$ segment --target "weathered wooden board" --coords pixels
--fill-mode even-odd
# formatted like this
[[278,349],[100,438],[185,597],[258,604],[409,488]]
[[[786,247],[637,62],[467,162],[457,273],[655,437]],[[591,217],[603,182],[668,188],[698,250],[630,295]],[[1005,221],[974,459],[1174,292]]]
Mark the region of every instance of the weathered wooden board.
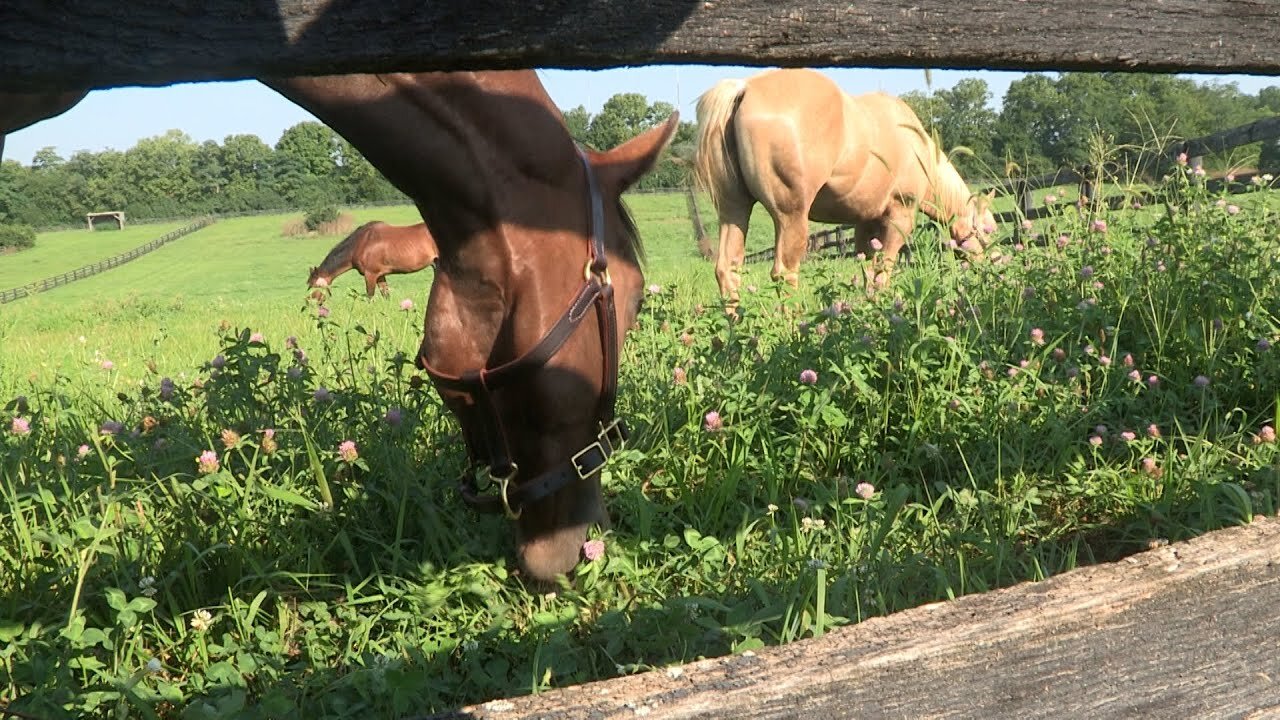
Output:
[[1280,717],[1280,520],[1261,519],[1248,526],[1223,530],[1113,563],[1081,569],[1039,582],[926,606],[835,631],[823,637],[742,656],[702,661],[678,668],[583,685],[531,697],[496,701],[436,717],[505,720],[544,718],[571,720],[626,718],[938,718],[1237,718]]
[[1223,152],[1230,149],[1255,142],[1275,139],[1280,136],[1280,116],[1261,119],[1248,124],[1203,137],[1186,141],[1181,147],[1175,146],[1167,150],[1166,154],[1175,154],[1181,150],[1192,157]]
[[0,89],[76,88],[338,72],[481,69],[528,67],[604,67],[652,63],[737,63],[763,65],[866,66],[1235,72],[1280,74],[1280,0],[1090,0],[976,0],[970,4],[944,0],[801,0],[784,4],[771,0],[499,0],[129,0],[8,0],[0,5]]

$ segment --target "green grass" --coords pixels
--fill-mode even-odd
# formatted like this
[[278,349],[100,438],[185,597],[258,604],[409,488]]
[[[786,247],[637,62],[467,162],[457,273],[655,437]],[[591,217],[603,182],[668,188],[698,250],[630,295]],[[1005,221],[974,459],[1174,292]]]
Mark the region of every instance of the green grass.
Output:
[[[0,699],[38,717],[400,717],[820,635],[832,627],[942,599],[1035,579],[1277,511],[1280,455],[1264,428],[1276,425],[1280,296],[1273,193],[1230,199],[1246,209],[1233,215],[1193,187],[1169,187],[1178,214],[1114,212],[1101,233],[1069,207],[1034,228],[1051,240],[964,268],[922,227],[911,262],[872,298],[857,287],[859,261],[810,259],[797,293],[770,284],[767,264],[748,267],[741,321],[730,323],[719,310],[711,265],[697,257],[680,196],[630,198],[648,247],[647,281],[659,285],[626,343],[620,404],[637,433],[604,474],[613,528],[602,535],[607,552],[553,595],[527,588],[512,570],[510,529],[502,518],[472,515],[451,490],[464,459],[456,426],[407,361],[416,352],[429,273],[391,280],[393,300],[366,301],[355,277],[343,277],[323,319],[305,301],[304,276],[337,239],[282,239],[283,218],[228,219],[111,273],[7,306],[0,313],[0,402],[8,403],[0,443]],[[382,208],[366,216],[411,223],[413,210]],[[355,463],[337,454],[345,439],[357,443]],[[219,466],[200,472],[196,458],[208,450]],[[772,227],[765,217],[752,224],[767,239]]]
[[112,230],[91,231],[84,229],[59,231],[40,234],[35,247],[21,252],[0,255],[0,290],[21,286],[117,255],[142,245],[186,224],[182,222],[130,225],[122,231]]

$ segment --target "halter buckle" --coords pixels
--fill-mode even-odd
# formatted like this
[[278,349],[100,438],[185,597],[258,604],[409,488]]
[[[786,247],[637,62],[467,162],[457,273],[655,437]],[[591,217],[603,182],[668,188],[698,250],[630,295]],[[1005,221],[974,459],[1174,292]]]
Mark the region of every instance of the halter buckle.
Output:
[[[601,470],[611,454],[625,443],[628,435],[627,431],[620,419],[615,419],[607,425],[600,423],[601,428],[596,440],[571,457],[571,462],[580,480],[585,480]],[[598,454],[598,461],[594,462],[595,458],[586,457],[594,452]]]

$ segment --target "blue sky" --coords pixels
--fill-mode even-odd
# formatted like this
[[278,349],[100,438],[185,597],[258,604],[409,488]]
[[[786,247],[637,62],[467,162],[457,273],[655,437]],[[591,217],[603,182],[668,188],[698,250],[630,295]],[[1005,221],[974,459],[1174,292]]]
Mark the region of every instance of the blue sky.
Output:
[[[255,82],[182,84],[163,88],[122,88],[95,92],[70,112],[12,135],[6,140],[5,157],[27,164],[38,149],[51,145],[65,158],[79,150],[128,149],[140,138],[155,136],[177,127],[199,142],[210,139],[220,141],[229,134],[252,133],[273,145],[286,127],[311,118],[309,114]],[[581,104],[594,113],[613,93],[639,92],[653,101],[662,100],[674,104],[686,119],[692,119],[695,97],[723,77],[747,77],[759,68],[715,66],[651,66],[597,71],[541,71],[544,83],[556,103],[565,110]],[[927,88],[923,69],[829,69],[825,71],[849,93],[882,90],[897,94]],[[1024,73],[984,71],[933,71],[933,88],[948,88],[964,77],[979,77],[987,81],[997,106],[1009,84]],[[1200,81],[1236,82],[1242,91],[1252,94],[1269,85],[1280,85],[1280,77],[1232,76],[1195,76]]]

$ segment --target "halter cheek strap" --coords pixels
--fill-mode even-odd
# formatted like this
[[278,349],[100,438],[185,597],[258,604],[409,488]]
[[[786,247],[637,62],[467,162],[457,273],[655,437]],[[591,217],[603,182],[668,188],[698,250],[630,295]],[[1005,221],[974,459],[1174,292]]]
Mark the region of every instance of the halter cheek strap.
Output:
[[[423,355],[417,360],[439,390],[457,392],[467,396],[475,411],[478,427],[465,433],[472,467],[458,482],[459,493],[468,504],[481,512],[504,512],[509,518],[518,518],[524,508],[572,484],[590,478],[602,469],[609,456],[625,442],[629,433],[621,420],[615,419],[618,367],[618,334],[615,299],[603,240],[604,204],[588,157],[579,149],[579,155],[586,173],[590,202],[590,226],[589,255],[583,271],[583,283],[558,320],[528,352],[494,368],[481,368],[453,376],[431,367]],[[520,470],[512,455],[494,393],[507,386],[531,381],[534,374],[556,355],[593,307],[598,317],[603,367],[602,386],[596,413],[599,431],[593,441],[566,460],[538,476],[517,482]],[[485,493],[489,486],[497,487],[495,493]]]

